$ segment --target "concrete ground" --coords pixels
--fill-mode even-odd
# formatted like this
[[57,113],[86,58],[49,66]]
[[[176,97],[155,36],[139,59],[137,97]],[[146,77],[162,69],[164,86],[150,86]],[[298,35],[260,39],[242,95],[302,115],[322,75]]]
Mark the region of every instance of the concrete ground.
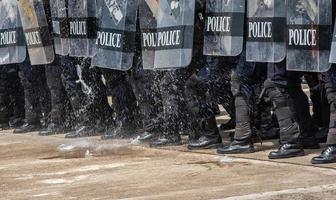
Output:
[[1,131],[0,136],[0,199],[8,200],[17,199],[51,200],[56,199],[104,199],[108,200],[115,199],[145,200],[156,199],[193,199],[254,200],[336,200],[336,164],[314,166],[310,164],[310,159],[320,151],[308,151],[305,157],[273,161],[267,159],[267,155],[270,150],[275,148],[274,142],[267,142],[262,145],[257,145],[258,152],[246,155],[224,156],[217,156],[214,150],[191,152],[184,146],[159,149],[153,149],[137,144],[137,140],[101,141],[98,137],[67,140],[62,135],[42,137],[34,133],[23,135],[15,135],[8,131]]

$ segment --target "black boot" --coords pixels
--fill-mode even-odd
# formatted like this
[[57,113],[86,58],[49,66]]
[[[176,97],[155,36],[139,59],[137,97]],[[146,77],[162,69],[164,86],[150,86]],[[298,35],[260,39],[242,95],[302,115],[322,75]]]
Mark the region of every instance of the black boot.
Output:
[[41,124],[37,123],[36,124],[24,123],[22,126],[14,130],[14,134],[23,134],[25,133],[39,131],[41,128]]
[[336,163],[336,145],[329,145],[319,156],[312,158],[311,163],[314,164],[323,164],[332,163]]
[[301,147],[296,144],[291,144],[285,143],[287,144],[282,144],[277,151],[271,151],[268,157],[270,158],[268,159],[278,159],[289,158],[293,157],[304,156],[305,155],[304,151]]
[[175,146],[182,145],[180,136],[164,136],[157,138],[155,141],[151,142],[150,143],[150,147],[158,147],[171,146]]
[[193,140],[189,142],[188,147],[189,150],[205,149],[209,149],[218,147],[221,144],[221,140],[220,136],[214,137],[204,136],[202,136],[196,140]]
[[249,153],[253,153],[254,151],[254,147],[251,141],[241,141],[235,140],[232,142],[227,146],[222,145],[222,146],[217,149],[217,153],[220,154],[232,154]]

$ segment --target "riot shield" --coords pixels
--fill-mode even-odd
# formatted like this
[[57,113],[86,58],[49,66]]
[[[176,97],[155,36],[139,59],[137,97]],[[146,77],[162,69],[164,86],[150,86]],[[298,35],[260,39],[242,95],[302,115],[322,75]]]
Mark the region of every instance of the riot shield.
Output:
[[24,36],[23,32],[19,13],[18,9],[18,5],[17,1],[7,0],[1,0],[0,3],[0,65],[3,65],[16,63],[20,63],[24,61],[26,57],[26,48]]
[[98,22],[98,29],[96,45],[97,45],[97,51],[92,60],[92,65],[105,68],[109,68],[119,70],[127,70],[132,67],[135,48],[136,21],[137,17],[138,0],[97,0]]
[[287,0],[287,54],[287,70],[298,71],[325,72],[330,68],[329,59],[332,24],[332,0]]
[[206,0],[206,14],[205,18],[204,41],[204,55],[227,56],[237,56],[242,52],[244,36],[245,5],[245,0]]
[[[97,31],[96,4],[96,0],[68,0],[67,5],[68,3],[68,24],[67,22],[68,29],[67,33],[69,38],[70,44],[69,55],[76,57],[93,57],[95,53],[96,48],[95,41],[96,43]],[[105,1],[111,1],[107,0]]]
[[30,59],[32,65],[38,65],[47,64],[53,62],[54,58],[54,51],[52,42],[52,38],[50,34],[46,17],[43,2],[42,0],[19,0],[19,9],[27,46]]
[[281,62],[285,58],[286,54],[286,0],[248,0],[247,17],[248,19],[246,35],[246,57],[247,61],[258,62],[269,62],[274,63]]
[[68,0],[51,0],[50,3],[51,14],[53,27],[53,33],[55,53],[59,55],[68,55],[70,50],[70,44],[67,32],[68,28],[67,27],[67,6],[66,1]]
[[332,42],[329,61],[331,63],[336,63],[336,24],[335,22],[334,30],[332,38]]
[[195,4],[195,0],[140,0],[139,10],[141,33],[143,67],[146,69],[173,69],[185,67],[191,63],[192,57],[194,26]]

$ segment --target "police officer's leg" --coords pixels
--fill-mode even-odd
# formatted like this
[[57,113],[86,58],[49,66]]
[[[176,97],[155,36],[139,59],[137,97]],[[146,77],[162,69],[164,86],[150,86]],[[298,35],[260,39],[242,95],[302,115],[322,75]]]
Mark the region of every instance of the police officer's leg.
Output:
[[47,84],[51,94],[51,104],[50,123],[49,123],[47,128],[39,133],[41,135],[46,135],[64,133],[65,131],[64,125],[65,121],[65,92],[62,81],[61,76],[62,70],[60,66],[60,62],[59,57],[57,57],[54,63],[49,65],[45,65],[45,72],[47,80]]
[[0,67],[0,130],[4,130],[9,128],[9,113],[8,109],[9,105],[9,97],[7,89],[8,78],[8,74],[7,71],[3,65],[1,69]]
[[251,113],[250,114],[252,104],[250,96],[246,95],[247,93],[243,91],[244,83],[236,72],[234,72],[231,79],[232,83],[232,90],[235,100],[236,122],[235,133],[233,143],[232,141],[230,145],[219,147],[216,152],[220,154],[241,153],[248,153],[254,151],[253,145],[251,141],[252,133],[252,122],[250,117]]
[[[309,101],[307,96],[303,91],[301,87],[301,85],[293,85],[289,87],[289,94],[293,102],[297,119],[300,127],[300,142],[305,149],[319,149],[320,147],[315,137],[315,133],[317,132],[317,129],[312,119],[310,112]],[[294,74],[296,73],[292,73],[290,74]]]
[[301,156],[305,154],[299,142],[300,131],[298,119],[296,117],[295,110],[292,97],[291,99],[289,88],[300,84],[300,76],[296,82],[289,80],[285,62],[284,62],[277,64],[272,63],[268,64],[268,79],[266,80],[264,85],[266,93],[273,105],[275,110],[275,113],[277,117],[280,129],[280,146],[278,150],[270,153],[269,156],[270,159],[286,158],[290,157]]
[[317,164],[332,163],[336,162],[336,71],[335,66],[332,66],[330,70],[325,74],[326,83],[325,85],[327,98],[330,105],[330,120],[328,136],[327,141],[327,146],[322,153],[318,156],[313,158],[311,162],[314,164]]
[[136,118],[137,109],[135,96],[129,83],[127,82],[126,73],[122,71],[116,70],[106,69],[102,69],[103,75],[106,81],[106,85],[108,93],[112,96],[112,108],[115,114],[115,126],[111,127],[107,130],[105,134],[104,139],[120,137],[128,137],[136,132],[137,126],[135,122]]
[[202,79],[195,74],[194,74],[186,81],[185,92],[185,100],[187,104],[188,109],[192,116],[191,119],[193,122],[193,126],[196,132],[195,135],[200,134],[197,138],[189,141],[188,148],[193,150],[196,149],[206,149],[216,147],[221,143],[221,139],[217,125],[214,111],[212,108],[213,103],[212,102],[207,94],[208,88],[207,83]]
[[158,117],[160,105],[160,102],[156,101],[158,93],[155,89],[155,72],[150,70],[143,70],[141,58],[138,56],[135,62],[135,65],[131,71],[132,75],[128,77],[129,82],[132,86],[135,96],[137,100],[140,113],[139,123],[140,123],[143,130],[143,133],[138,136],[139,141],[143,142],[150,141],[156,139],[161,131],[161,122]]
[[97,133],[104,133],[107,129],[108,126],[113,125],[113,113],[111,108],[108,103],[107,94],[107,90],[102,80],[102,75],[100,69],[97,67],[91,67],[91,59],[86,58],[81,60],[82,77],[84,81],[89,89],[89,94],[86,94],[90,100],[88,106],[88,111],[90,119],[93,123],[94,128]]
[[254,109],[253,110],[254,121],[253,123],[256,129],[258,137],[263,140],[278,139],[279,137],[279,129],[276,118],[272,113],[272,108],[271,104],[267,101],[266,102],[263,98],[259,99],[261,93],[256,93],[256,102],[257,102]]
[[[181,145],[181,140],[179,132],[179,126],[182,114],[179,106],[182,98],[183,98],[183,88],[182,88],[184,84],[186,79],[185,74],[185,69],[180,69],[178,70],[170,71],[166,71],[162,72],[162,77],[159,83],[158,82],[160,92],[161,94],[163,109],[162,117],[163,121],[163,131],[160,136],[157,140],[150,143],[152,147],[172,145]],[[159,73],[157,75],[161,76]]]
[[20,127],[16,129],[15,129],[14,133],[25,133],[39,130],[41,127],[40,119],[42,114],[41,111],[40,99],[40,95],[37,91],[39,87],[39,82],[37,81],[37,77],[34,76],[35,74],[33,67],[30,64],[29,58],[27,58],[25,62],[21,64],[20,65],[20,76],[22,84],[24,88],[25,102],[25,119],[26,123],[25,123]]
[[10,99],[13,111],[12,115],[9,122],[10,122],[10,126],[13,128],[17,128],[21,126],[24,122],[25,112],[24,106],[25,106],[24,94],[24,90],[20,80],[19,73],[19,65],[13,65],[8,72],[9,82],[8,87]]
[[221,125],[221,130],[229,130],[235,128],[235,111],[234,98],[231,89],[231,75],[232,69],[237,65],[232,58],[227,58],[225,59],[217,57],[212,57],[208,56],[206,59],[207,61],[206,65],[209,70],[209,92],[213,99],[216,104],[222,105],[231,118],[227,123]]
[[236,122],[235,133],[233,142],[230,143],[230,145],[226,146],[223,145],[217,149],[217,153],[221,154],[240,153],[244,153],[253,152],[254,148],[251,140],[252,134],[252,130],[251,109],[253,106],[253,94],[254,96],[253,86],[258,79],[259,79],[256,66],[256,63],[252,63],[246,62],[245,51],[240,56],[238,64],[231,77],[231,90],[233,94],[235,102]]
[[70,100],[71,107],[73,111],[75,119],[75,131],[66,134],[66,138],[80,137],[94,135],[94,130],[92,126],[92,122],[90,120],[87,108],[88,103],[88,99],[84,92],[84,91],[88,92],[86,87],[82,85],[82,79],[79,78],[77,71],[77,59],[67,56],[61,56],[62,77],[62,81],[67,95]]
[[39,94],[39,101],[41,109],[42,117],[41,116],[42,127],[47,127],[50,121],[51,105],[51,96],[50,91],[47,84],[47,80],[45,72],[45,67],[46,66],[43,65],[39,66],[33,66],[32,69],[34,80],[37,80],[37,87],[34,87],[35,91],[35,94]]
[[322,143],[326,142],[329,128],[330,114],[329,116],[330,110],[330,106],[326,97],[325,84],[325,83],[322,79],[322,74],[314,73],[305,73],[304,77],[305,77],[306,80],[310,90],[310,98],[312,102],[312,106],[313,114],[312,116],[314,124],[317,126],[318,130],[316,134],[316,140]]

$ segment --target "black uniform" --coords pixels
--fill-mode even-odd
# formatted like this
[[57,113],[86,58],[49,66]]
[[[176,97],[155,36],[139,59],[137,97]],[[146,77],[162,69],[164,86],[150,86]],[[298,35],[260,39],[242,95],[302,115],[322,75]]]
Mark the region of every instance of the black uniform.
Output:
[[38,131],[41,127],[41,121],[45,126],[48,122],[48,118],[51,110],[50,96],[50,92],[48,88],[46,83],[45,70],[44,66],[31,66],[28,55],[26,59],[20,66],[20,76],[22,84],[24,89],[25,103],[25,117],[26,123],[22,125],[22,127],[16,129],[13,133],[26,133],[32,131]]
[[189,67],[172,71],[161,71],[157,72],[156,79],[158,81],[157,86],[160,92],[160,96],[162,100],[163,110],[161,114],[163,122],[163,130],[160,137],[155,141],[151,143],[151,146],[178,145],[181,141],[179,132],[182,119],[189,115],[189,135],[197,141],[191,141],[189,147],[193,148],[196,144],[197,148],[207,145],[210,137],[211,139],[211,144],[218,144],[220,140],[214,112],[213,111],[213,104],[208,96],[206,95],[207,91],[206,83],[197,76],[198,71],[205,66],[205,56],[203,56],[203,37],[204,23],[205,1],[198,0],[200,1],[196,1],[196,14],[195,18],[193,59]]
[[14,128],[21,126],[23,122],[24,116],[24,95],[23,88],[21,84],[20,79],[18,75],[18,66],[15,64],[11,64],[13,65],[1,66],[0,71],[0,129],[5,129],[9,128],[9,125]]

